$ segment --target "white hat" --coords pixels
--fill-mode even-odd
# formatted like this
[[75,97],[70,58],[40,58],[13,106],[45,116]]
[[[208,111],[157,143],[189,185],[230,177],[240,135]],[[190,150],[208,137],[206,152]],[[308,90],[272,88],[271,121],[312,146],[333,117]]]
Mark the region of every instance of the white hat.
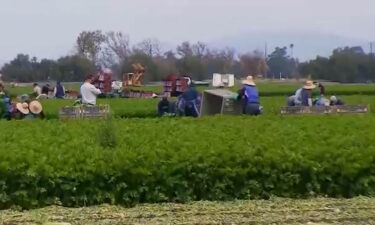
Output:
[[29,114],[30,110],[29,112],[29,105],[25,102],[23,103],[17,103],[16,106],[17,110],[21,112],[23,114]]
[[335,102],[337,102],[337,97],[335,96],[331,96],[330,99],[330,101]]
[[242,84],[254,86],[256,86],[255,82],[254,81],[253,76],[247,76],[245,80],[242,80]]
[[37,101],[32,101],[31,103],[30,101],[29,108],[31,112],[31,113],[35,114],[39,114],[41,113],[43,109],[41,103]]

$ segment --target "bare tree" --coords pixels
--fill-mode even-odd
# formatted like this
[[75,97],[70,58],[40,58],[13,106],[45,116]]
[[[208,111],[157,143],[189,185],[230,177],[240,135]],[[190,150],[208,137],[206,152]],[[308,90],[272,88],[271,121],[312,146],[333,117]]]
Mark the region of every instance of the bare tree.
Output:
[[160,43],[158,39],[154,38],[148,38],[150,39],[146,39],[136,45],[138,46],[135,47],[135,51],[139,51],[151,57],[158,56],[161,54],[160,45]]
[[202,58],[207,52],[207,45],[205,43],[201,42],[198,42],[192,46],[192,50],[194,55],[199,57]]
[[192,46],[191,46],[189,42],[183,42],[182,44],[177,47],[177,51],[178,55],[180,55],[182,57],[192,56],[193,54]]
[[106,34],[105,42],[107,54],[111,52],[116,55],[116,57],[120,60],[126,60],[128,57],[130,52],[129,41],[129,36],[125,35],[121,32],[115,32],[111,31]]
[[266,62],[262,53],[257,51],[252,52],[254,53],[249,53],[241,55],[240,57],[240,61],[243,67],[246,74],[257,75],[261,75],[265,76],[267,72],[268,67]]

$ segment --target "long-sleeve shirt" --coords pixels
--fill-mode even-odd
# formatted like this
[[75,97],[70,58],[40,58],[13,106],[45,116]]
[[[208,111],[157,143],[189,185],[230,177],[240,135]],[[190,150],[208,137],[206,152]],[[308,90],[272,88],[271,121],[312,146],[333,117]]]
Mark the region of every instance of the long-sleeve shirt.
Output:
[[96,101],[97,95],[101,94],[101,93],[100,89],[98,89],[93,85],[89,83],[85,82],[81,87],[80,89],[82,97],[82,103],[87,104],[96,105]]
[[38,96],[41,95],[42,91],[40,87],[39,86],[35,86],[33,89],[34,93]]
[[248,85],[244,85],[244,87],[238,91],[238,99],[244,99],[244,103],[246,104],[248,103],[255,104],[259,104],[259,95],[257,89],[253,86]]

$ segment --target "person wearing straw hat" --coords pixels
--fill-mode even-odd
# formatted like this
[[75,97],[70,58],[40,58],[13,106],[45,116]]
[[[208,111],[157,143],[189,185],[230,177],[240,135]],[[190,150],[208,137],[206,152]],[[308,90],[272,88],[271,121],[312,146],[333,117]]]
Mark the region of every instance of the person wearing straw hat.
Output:
[[34,118],[39,117],[44,118],[43,108],[40,102],[38,101],[31,101],[29,104],[29,109],[31,113]]
[[312,90],[317,87],[316,86],[311,80],[307,80],[302,88],[301,95],[302,106],[313,106],[312,95]]
[[16,106],[16,110],[14,114],[13,115],[14,118],[17,119],[24,119],[29,113],[30,115],[29,104],[25,102],[21,103],[17,103]]
[[243,101],[243,113],[249,115],[257,115],[261,114],[261,108],[259,100],[259,96],[253,76],[247,76],[245,80],[242,81],[243,87],[243,88],[238,91],[238,95],[237,99]]

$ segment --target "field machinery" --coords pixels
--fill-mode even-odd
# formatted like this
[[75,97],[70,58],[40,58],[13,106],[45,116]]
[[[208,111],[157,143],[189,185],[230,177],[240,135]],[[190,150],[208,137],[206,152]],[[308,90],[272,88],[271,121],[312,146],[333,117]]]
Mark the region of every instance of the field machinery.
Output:
[[139,63],[133,63],[132,66],[133,72],[124,74],[123,77],[123,93],[124,97],[131,98],[151,98],[155,96],[154,92],[149,91],[145,91],[140,88],[140,87],[144,86],[142,84],[142,77],[143,77],[146,70],[144,66]]
[[310,107],[306,106],[297,106],[281,107],[280,110],[280,114],[285,115],[295,115],[316,114],[364,114],[369,113],[370,109],[371,108],[367,105],[341,105],[337,106],[314,106]]

